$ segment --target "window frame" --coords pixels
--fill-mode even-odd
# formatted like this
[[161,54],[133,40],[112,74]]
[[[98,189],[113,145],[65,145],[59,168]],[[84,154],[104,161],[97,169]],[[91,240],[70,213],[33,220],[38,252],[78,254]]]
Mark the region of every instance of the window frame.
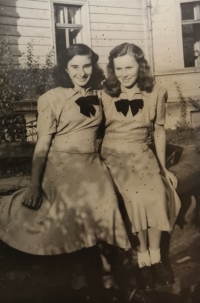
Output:
[[[53,44],[55,55],[55,63],[57,63],[57,59],[56,42],[55,23],[54,12],[54,4],[81,6],[80,12],[81,16],[82,34],[81,32],[82,38],[82,42],[90,47],[91,47],[91,35],[90,20],[89,7],[88,0],[62,0],[51,0],[51,4],[50,2],[51,8],[51,14],[52,30],[52,34]],[[66,26],[69,28],[70,26],[73,27],[73,28],[77,26],[73,24]]]
[[[195,71],[199,72],[199,66],[189,67],[185,67],[184,62],[184,56],[183,43],[182,26],[182,21],[181,8],[181,4],[193,2],[199,2],[200,0],[180,0],[178,1],[177,2],[177,19],[179,24],[178,25],[178,52],[180,55],[179,68],[182,69],[190,71]],[[200,21],[196,21],[198,22],[192,22],[195,23],[200,23]],[[184,21],[186,25],[187,22],[188,21]]]

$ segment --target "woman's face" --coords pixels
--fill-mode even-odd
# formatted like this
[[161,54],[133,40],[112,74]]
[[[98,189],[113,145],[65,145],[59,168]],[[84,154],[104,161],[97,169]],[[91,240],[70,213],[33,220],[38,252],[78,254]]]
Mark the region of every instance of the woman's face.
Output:
[[83,87],[87,84],[91,77],[92,73],[92,65],[91,58],[87,55],[75,55],[68,63],[67,68],[66,70],[68,74],[74,85],[74,86],[78,86]]
[[137,79],[139,71],[139,65],[133,56],[126,54],[126,55],[119,57],[115,58],[114,61],[114,66],[115,74],[120,83],[125,87],[130,88],[134,86],[134,85],[137,81]]

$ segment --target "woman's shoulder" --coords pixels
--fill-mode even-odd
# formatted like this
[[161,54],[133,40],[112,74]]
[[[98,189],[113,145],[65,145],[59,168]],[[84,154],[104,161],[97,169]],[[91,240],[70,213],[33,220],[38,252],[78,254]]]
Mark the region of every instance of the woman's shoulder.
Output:
[[113,99],[103,88],[102,93],[102,94],[101,98],[104,110],[108,109],[111,105],[113,103]]
[[63,107],[67,98],[67,93],[68,89],[67,88],[57,87],[58,88],[54,88],[46,92],[38,98],[37,103],[38,107],[38,111],[40,109],[44,109],[51,108],[52,111],[55,112],[62,110]]
[[50,104],[54,104],[56,101],[57,105],[59,102],[64,102],[69,96],[70,98],[71,90],[73,89],[69,88],[57,87],[56,88],[50,89],[50,90],[46,92],[38,98],[38,103],[43,102],[41,101],[46,102]]
[[144,95],[149,98],[153,100],[152,101],[153,103],[157,101],[155,100],[165,99],[165,103],[167,100],[168,96],[167,89],[156,83],[156,85],[155,83],[151,92],[143,92]]
[[163,94],[167,93],[167,89],[159,84],[155,83],[153,87],[152,93],[153,92],[158,94],[162,93],[160,94],[164,93]]
[[168,94],[167,89],[158,84],[155,84],[151,93],[150,94],[150,98],[149,100],[152,108],[154,109],[162,107],[162,111],[165,107],[165,103],[166,103],[168,98]]
[[114,98],[112,97],[103,89],[101,91],[102,101],[104,102],[108,102],[112,100]]
[[64,94],[64,92],[63,90],[68,90],[67,88],[57,87],[52,89],[51,89],[46,92],[39,97],[41,99],[50,99],[55,97],[53,96],[62,95]]

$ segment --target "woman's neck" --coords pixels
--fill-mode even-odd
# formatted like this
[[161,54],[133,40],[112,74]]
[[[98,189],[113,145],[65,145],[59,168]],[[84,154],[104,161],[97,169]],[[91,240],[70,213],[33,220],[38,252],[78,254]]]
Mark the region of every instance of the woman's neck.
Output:
[[78,86],[79,85],[75,85],[74,88],[76,91],[81,92],[79,93],[83,96],[85,96],[88,89],[89,88]]
[[127,94],[128,99],[132,99],[132,98],[136,91],[137,93],[138,89],[137,85],[136,83],[133,87],[129,87],[129,88],[122,86],[123,87],[123,91]]

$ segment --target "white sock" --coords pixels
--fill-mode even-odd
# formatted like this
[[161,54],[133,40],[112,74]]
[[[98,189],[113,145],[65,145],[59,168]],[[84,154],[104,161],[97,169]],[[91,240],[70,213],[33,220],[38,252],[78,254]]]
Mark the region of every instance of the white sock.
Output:
[[138,252],[137,251],[138,261],[139,268],[141,268],[145,266],[151,266],[151,261],[148,249],[147,251],[142,253]]
[[150,258],[151,260],[151,264],[159,263],[161,260],[160,249],[156,250],[151,250],[153,249],[149,248]]

